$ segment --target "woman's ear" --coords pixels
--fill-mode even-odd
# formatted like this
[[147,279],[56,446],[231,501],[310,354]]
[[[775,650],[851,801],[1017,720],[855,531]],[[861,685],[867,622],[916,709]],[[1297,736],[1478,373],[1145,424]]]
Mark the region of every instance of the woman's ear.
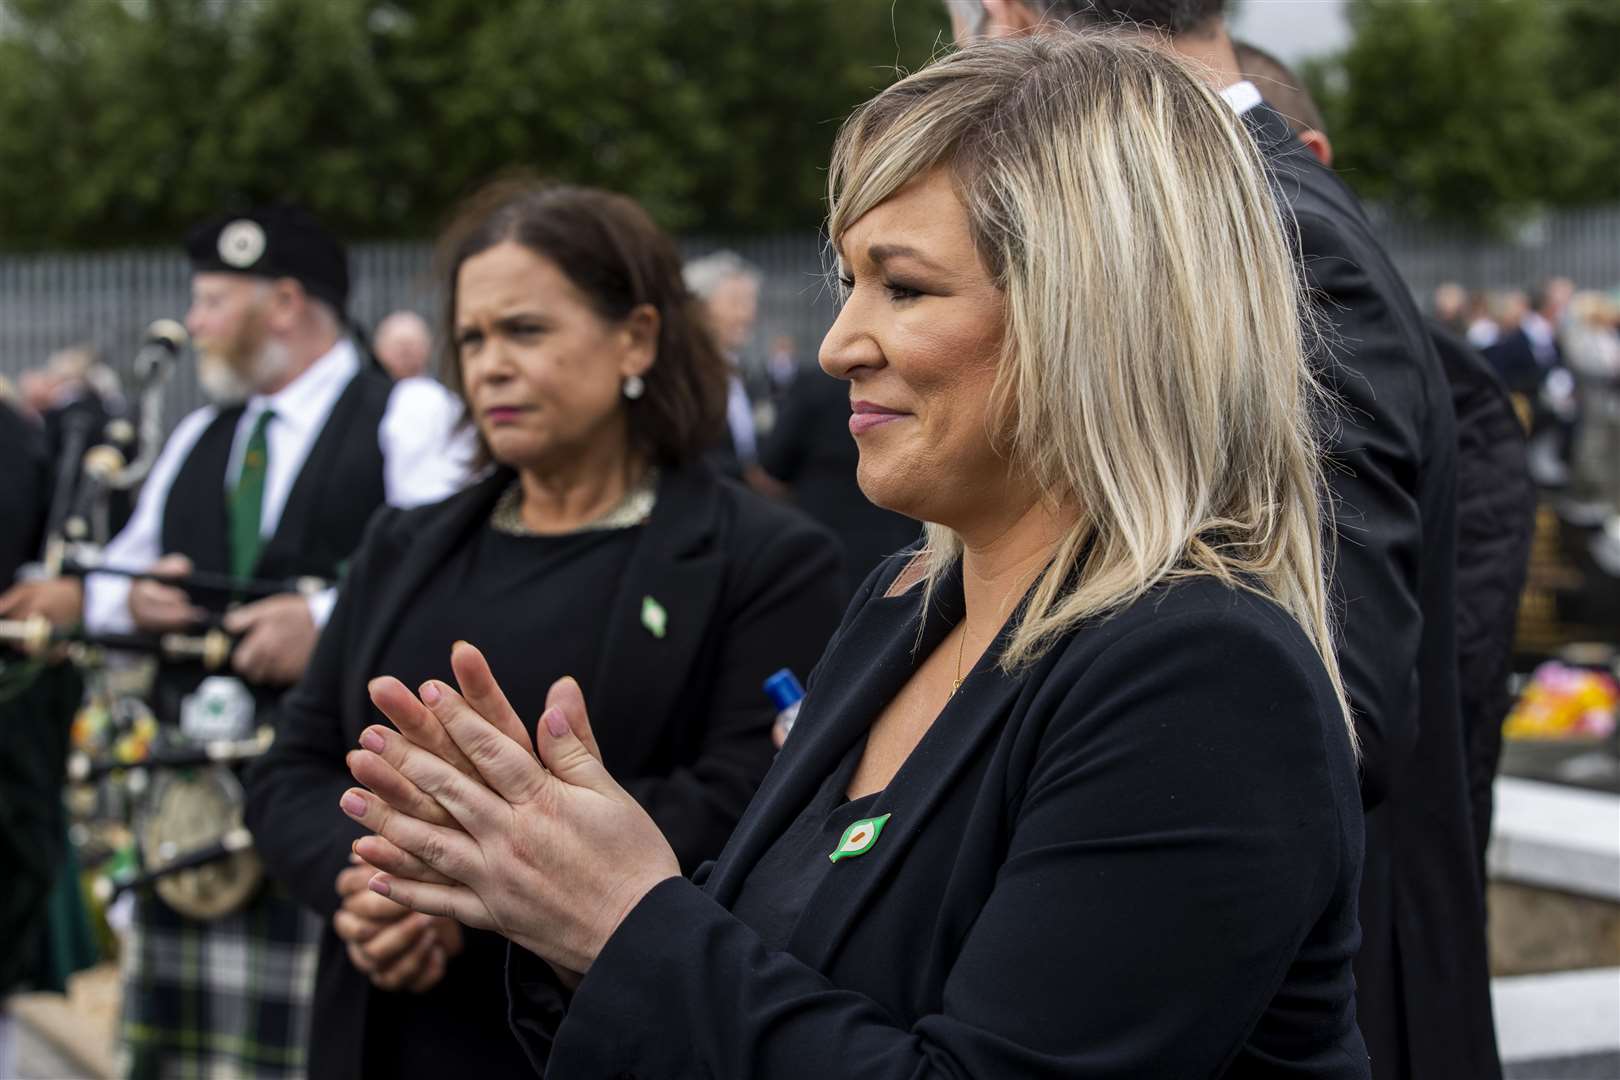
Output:
[[620,366],[621,377],[644,376],[657,360],[657,349],[662,320],[659,311],[650,304],[641,304],[632,310],[621,323],[623,347]]

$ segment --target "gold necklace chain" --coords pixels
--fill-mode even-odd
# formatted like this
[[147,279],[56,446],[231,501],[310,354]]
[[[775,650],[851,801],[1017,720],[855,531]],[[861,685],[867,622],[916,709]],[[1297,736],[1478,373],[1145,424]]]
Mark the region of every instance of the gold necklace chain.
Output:
[[962,662],[964,654],[967,630],[965,617],[962,623],[962,630],[959,642],[959,649],[956,661],[955,676],[951,693],[951,697],[957,692],[965,680],[962,674]]
[[[576,533],[611,530],[639,525],[646,521],[656,504],[659,470],[655,467],[647,469],[640,482],[629,489],[614,507],[601,516],[570,531]],[[491,513],[490,524],[496,531],[513,536],[530,537],[541,535],[526,525],[522,517],[522,488],[520,479],[515,478],[499,498]]]

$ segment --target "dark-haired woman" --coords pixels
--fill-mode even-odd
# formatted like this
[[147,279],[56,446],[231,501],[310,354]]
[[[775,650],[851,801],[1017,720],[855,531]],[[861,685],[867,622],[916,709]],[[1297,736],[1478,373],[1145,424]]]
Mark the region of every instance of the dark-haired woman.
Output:
[[350,844],[363,832],[334,809],[348,781],[344,757],[380,715],[367,698],[368,678],[387,671],[415,687],[431,679],[456,681],[477,696],[450,654],[459,638],[494,643],[488,658],[511,703],[503,718],[515,732],[541,715],[551,683],[570,673],[592,701],[596,737],[606,764],[651,815],[688,869],[717,854],[771,761],[770,708],[760,683],[780,666],[808,671],[836,623],[841,601],[832,539],[804,520],[715,477],[699,459],[724,418],[724,362],[696,317],[672,242],[626,197],[584,189],[503,184],[474,199],[447,233],[441,254],[447,294],[448,365],[495,469],[471,490],[432,507],[382,513],[373,521],[307,675],[285,703],[274,748],[251,776],[248,821],[270,870],[329,921],[321,952],[309,1061],[315,1077],[505,1075],[532,1071],[507,1025],[502,938],[405,909],[365,889],[371,870],[351,860]]

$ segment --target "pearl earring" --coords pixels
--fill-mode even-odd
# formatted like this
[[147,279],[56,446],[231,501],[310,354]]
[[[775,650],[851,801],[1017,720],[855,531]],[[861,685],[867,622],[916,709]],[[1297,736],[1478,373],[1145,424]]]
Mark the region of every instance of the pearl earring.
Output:
[[627,399],[634,400],[641,398],[645,391],[645,382],[639,375],[630,375],[624,379],[622,387],[623,396]]

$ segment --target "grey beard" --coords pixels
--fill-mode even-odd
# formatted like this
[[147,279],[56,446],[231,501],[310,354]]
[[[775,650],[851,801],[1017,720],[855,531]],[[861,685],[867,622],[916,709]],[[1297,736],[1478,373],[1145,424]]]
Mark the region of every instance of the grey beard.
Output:
[[198,359],[198,383],[204,394],[214,405],[229,406],[243,403],[251,396],[252,388],[248,381],[223,358],[212,353],[200,353]]
[[216,405],[225,406],[240,404],[248,400],[259,388],[275,381],[288,367],[290,359],[286,346],[278,342],[267,342],[250,365],[250,374],[244,375],[223,357],[210,353],[199,354],[198,375],[199,385],[208,399]]

